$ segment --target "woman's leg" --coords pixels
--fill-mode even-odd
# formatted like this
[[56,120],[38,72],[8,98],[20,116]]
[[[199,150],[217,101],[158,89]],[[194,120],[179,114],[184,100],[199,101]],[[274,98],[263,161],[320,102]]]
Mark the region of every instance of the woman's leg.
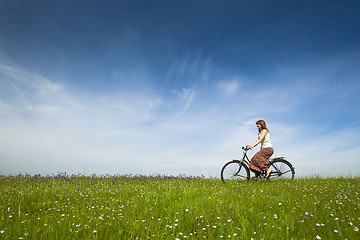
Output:
[[269,162],[269,158],[272,156],[273,152],[273,148],[265,148],[263,149],[262,149],[254,155],[250,161],[249,167],[253,172],[255,171],[259,172],[263,171],[267,171],[269,168],[268,166]]

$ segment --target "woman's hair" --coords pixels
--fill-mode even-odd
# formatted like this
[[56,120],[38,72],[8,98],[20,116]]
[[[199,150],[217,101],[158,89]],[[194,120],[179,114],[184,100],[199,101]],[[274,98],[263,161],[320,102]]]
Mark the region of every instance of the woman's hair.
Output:
[[266,129],[269,133],[269,131],[266,126],[266,124],[264,120],[259,120],[255,123],[261,125],[261,129],[259,129],[259,132],[261,132],[261,130]]

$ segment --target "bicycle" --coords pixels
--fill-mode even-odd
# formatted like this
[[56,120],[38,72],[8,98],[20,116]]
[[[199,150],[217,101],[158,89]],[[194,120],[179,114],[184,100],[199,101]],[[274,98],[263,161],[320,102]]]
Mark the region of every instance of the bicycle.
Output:
[[[249,165],[250,161],[247,155],[247,151],[249,150],[248,146],[244,146],[246,147],[242,147],[243,151],[243,156],[241,160],[233,160],[228,162],[222,167],[221,172],[221,178],[224,183],[227,181],[234,180],[245,181],[249,181],[250,177],[250,172]],[[269,162],[269,167],[271,171],[269,178],[270,179],[282,178],[287,179],[293,179],[295,174],[295,169],[289,161],[287,161],[285,157],[278,157],[276,158],[271,158]],[[261,171],[258,177],[260,179],[266,179],[266,171]]]

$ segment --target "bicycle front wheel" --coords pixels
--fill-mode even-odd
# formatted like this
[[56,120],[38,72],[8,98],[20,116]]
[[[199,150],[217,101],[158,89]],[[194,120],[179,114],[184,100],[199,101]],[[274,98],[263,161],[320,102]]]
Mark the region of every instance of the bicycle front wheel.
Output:
[[228,181],[236,180],[239,181],[248,181],[250,177],[250,174],[249,169],[244,163],[239,161],[240,160],[234,160],[229,162],[224,165],[221,171],[221,178],[224,183]]
[[291,181],[294,177],[295,173],[294,167],[291,164],[291,163],[286,160],[281,158],[277,158],[272,160],[269,167],[271,171],[270,178],[273,179],[277,178],[286,179],[291,179]]

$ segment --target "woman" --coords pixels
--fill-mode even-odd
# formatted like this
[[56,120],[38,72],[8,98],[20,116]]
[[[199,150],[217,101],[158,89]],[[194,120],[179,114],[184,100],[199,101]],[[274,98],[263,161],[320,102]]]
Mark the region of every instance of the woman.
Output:
[[271,171],[268,166],[269,162],[269,158],[272,156],[273,152],[273,147],[270,139],[270,135],[265,122],[264,120],[260,120],[256,122],[256,125],[259,131],[258,135],[258,139],[251,145],[250,144],[249,149],[251,149],[258,145],[260,143],[261,143],[261,147],[260,151],[255,154],[252,158],[249,165],[251,171],[255,173],[255,177],[252,177],[252,179],[256,179],[261,171],[266,171],[266,178],[268,179],[271,172]]

